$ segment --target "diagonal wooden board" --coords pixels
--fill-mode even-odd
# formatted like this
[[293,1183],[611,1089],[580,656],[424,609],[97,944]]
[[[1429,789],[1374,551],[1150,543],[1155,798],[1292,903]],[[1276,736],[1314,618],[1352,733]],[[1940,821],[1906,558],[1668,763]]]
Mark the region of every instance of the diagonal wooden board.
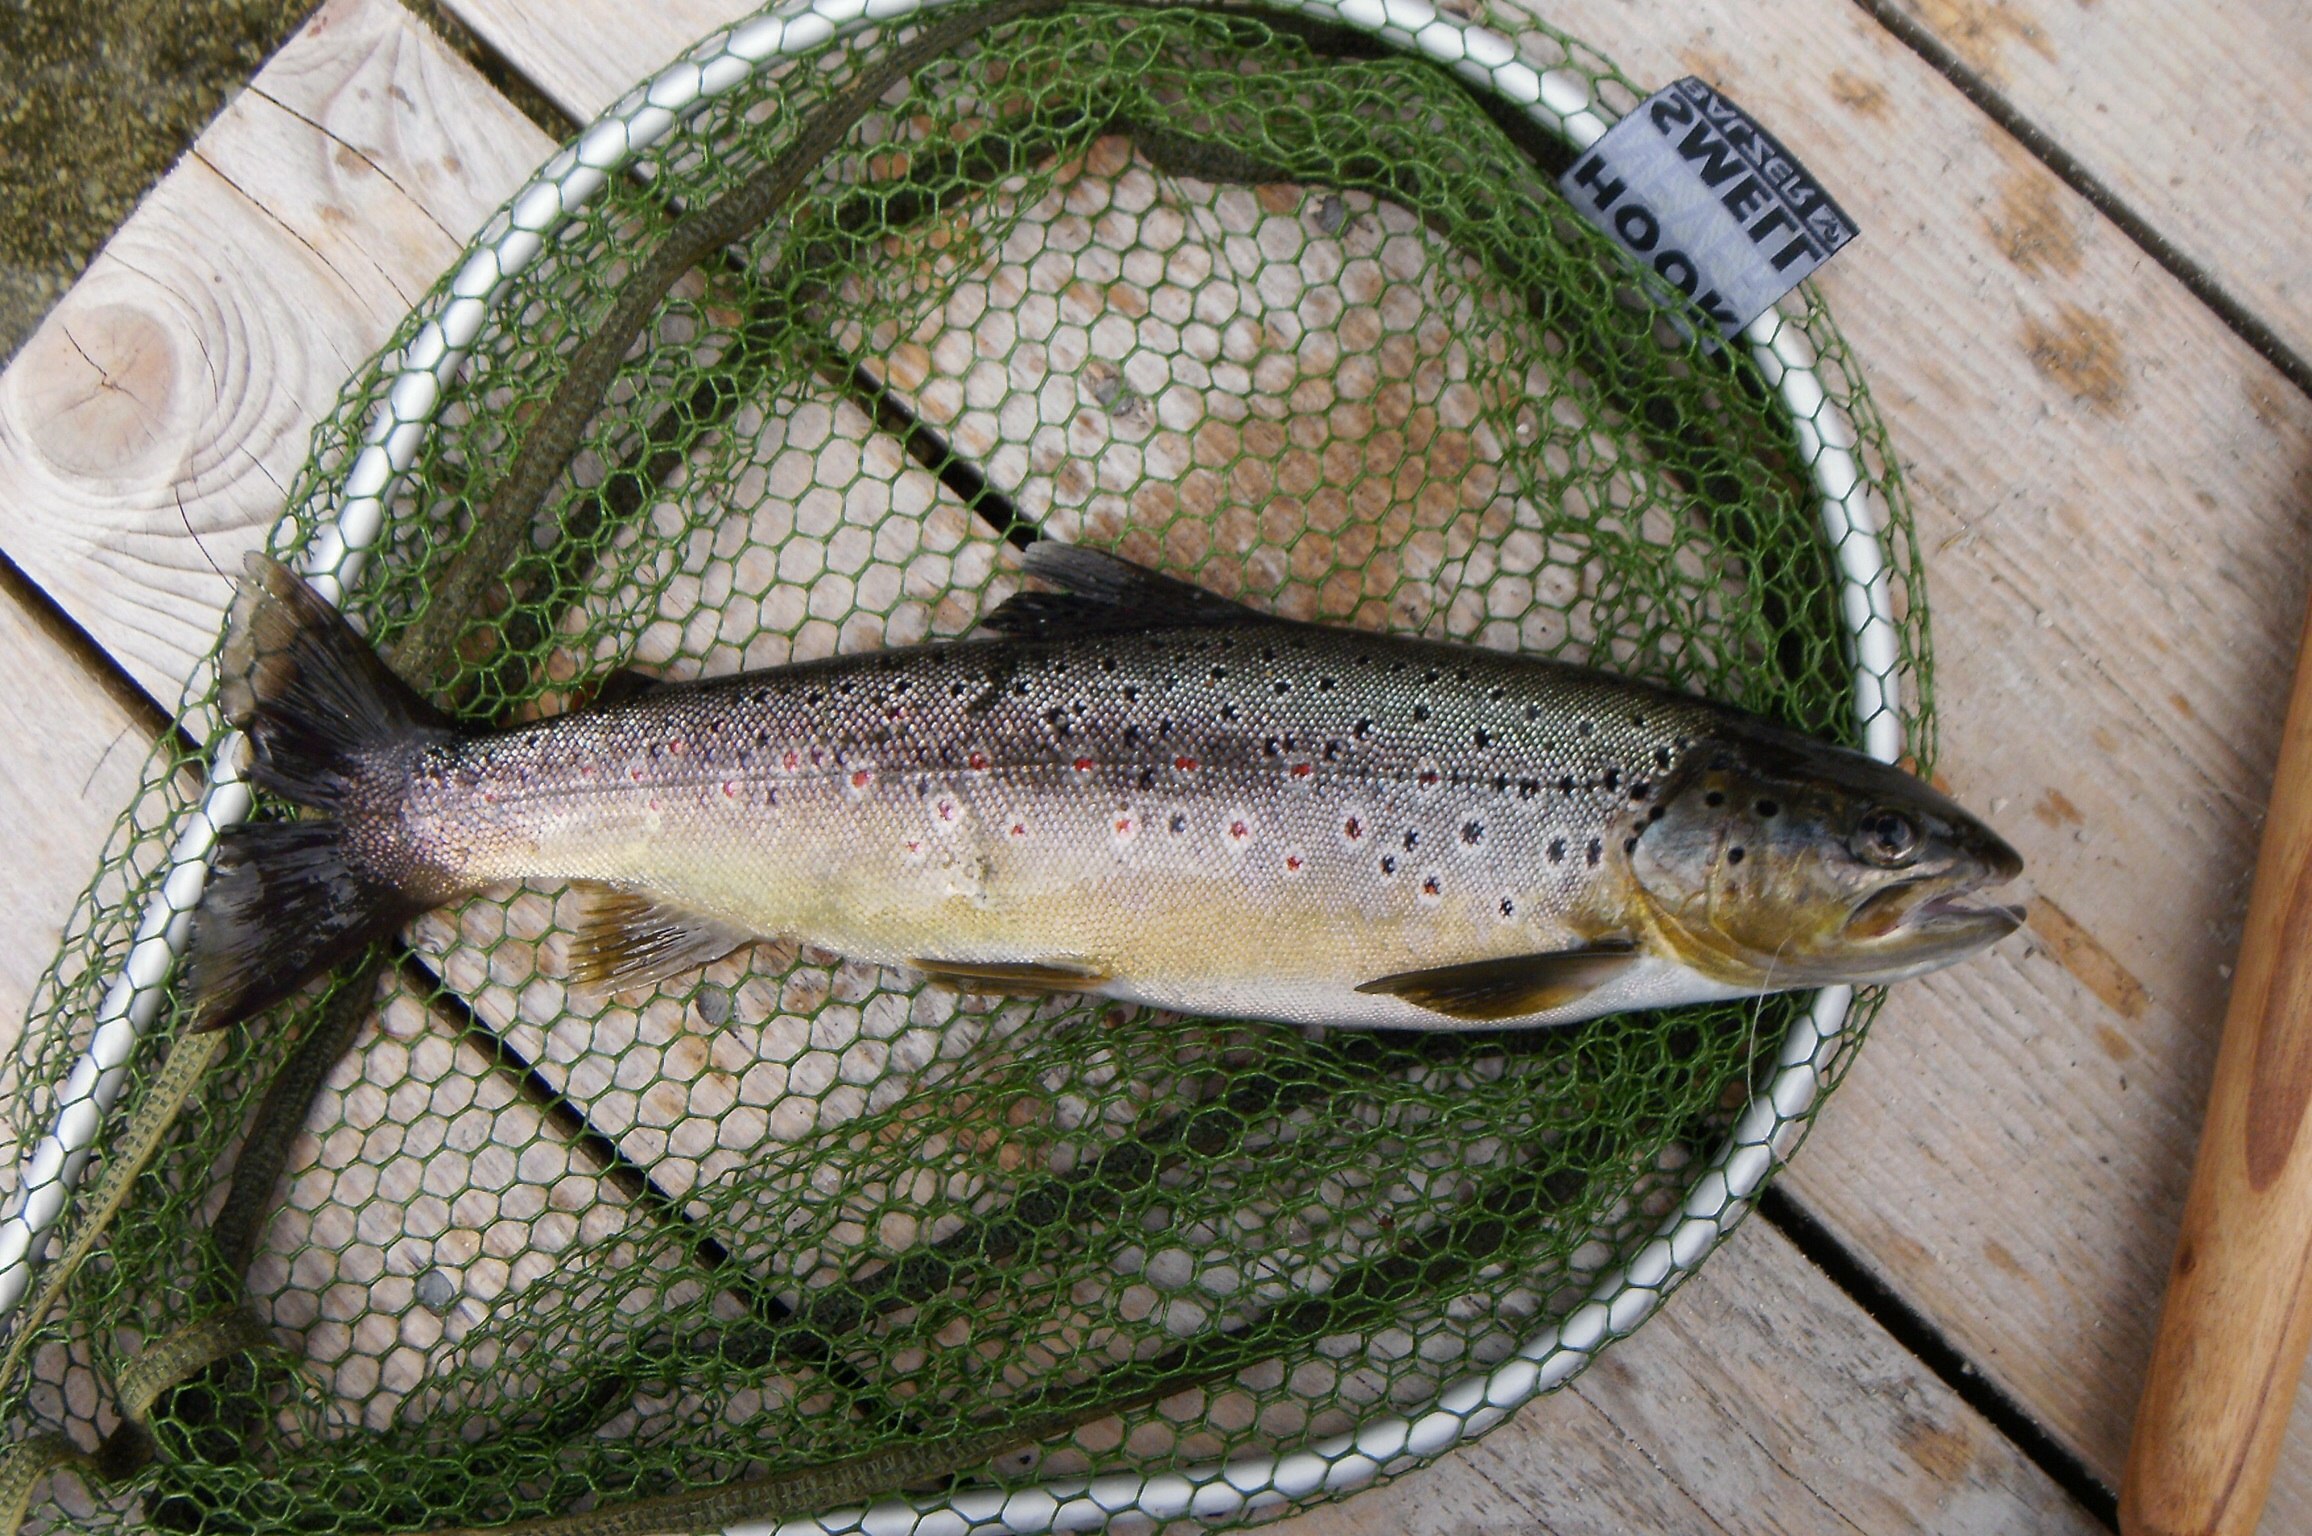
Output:
[[[1,378],[0,500],[10,511],[0,536],[154,692],[173,697],[210,641],[223,588],[178,526],[173,485],[190,480],[186,514],[222,559],[271,518],[265,470],[286,479],[305,428],[345,374],[513,178],[428,178],[454,153],[470,168],[479,147],[521,141],[527,129],[391,5],[335,3],[270,66],[258,99],[238,102],[119,242],[120,269],[65,318],[125,307],[128,348],[82,363],[77,392],[55,381],[68,345]],[[1838,1506],[1850,1497],[1874,1528],[1900,1528],[1883,1490],[1898,1489],[1901,1517],[1920,1529],[2080,1528],[2077,1515],[2035,1470],[1819,1278],[1778,1235],[1760,1228],[1744,1240],[1757,1271],[1702,1278],[1652,1333],[1629,1343],[1589,1390],[1580,1481],[1541,1488],[1558,1448],[1533,1416],[1486,1442],[1497,1463],[1524,1443],[1517,1502],[1567,1529],[1626,1525],[1649,1509],[1710,1528],[1761,1529],[1760,1498],[1812,1511],[1823,1530],[1852,1528]],[[1892,1465],[1801,1466],[1757,1419],[1804,1399],[1827,1427],[1885,1426]],[[1709,1306],[1748,1313],[1750,1349],[1720,1370],[1676,1320]],[[253,404],[220,413],[198,404],[200,382],[221,349],[217,394]],[[1499,1507],[1481,1469],[1463,1507],[1486,1513]],[[107,721],[60,689],[55,700],[102,734]],[[363,234],[357,245],[332,243],[327,208]],[[1410,1486],[1437,1492],[1460,1473],[1439,1471]],[[117,556],[100,578],[85,567],[97,550]],[[1966,1527],[1942,1525],[1936,1511],[1971,1510]],[[544,149],[535,138],[509,157],[525,166]],[[334,82],[297,100],[288,81]],[[1616,1402],[1605,1389],[1625,1379],[1638,1400]],[[1653,1417],[1640,1434],[1630,1428],[1640,1405]],[[1740,1330],[1711,1325],[1700,1331],[1714,1340]],[[1902,1411],[1873,1416],[1881,1398]]]
[[[2181,11],[2153,0],[1892,0],[2025,120],[2048,135],[2180,254],[2262,321],[2299,359],[2312,360],[2312,263],[2305,257],[2305,221],[2312,182],[2301,150],[2312,135],[2312,95],[2304,88],[2303,65],[2312,55],[2312,12],[2301,6],[2220,0]],[[1987,215],[2020,262],[2045,262],[2051,277],[2062,275],[2069,245],[2063,226],[2047,224],[2044,202],[2023,196]]]
[[193,664],[212,645],[230,571],[277,517],[312,430],[353,368],[374,351],[482,221],[546,154],[551,142],[400,8],[383,0],[332,0],[223,112],[117,234],[0,377],[0,546],[155,698],[173,708]]

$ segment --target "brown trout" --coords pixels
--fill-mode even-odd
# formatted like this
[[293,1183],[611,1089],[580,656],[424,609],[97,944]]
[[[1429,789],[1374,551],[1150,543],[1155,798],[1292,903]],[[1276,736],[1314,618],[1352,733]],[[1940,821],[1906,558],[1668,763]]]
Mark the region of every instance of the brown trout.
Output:
[[456,729],[394,676],[337,613],[281,565],[252,556],[224,651],[223,708],[248,735],[255,784],[315,813],[226,832],[193,936],[190,986],[201,1023],[221,1027],[272,1004],[329,964],[426,910],[505,881],[576,882],[588,895],[567,962],[574,980],[614,992],[671,978],[761,937],[786,936],[979,991],[1080,991],[1193,1012],[1326,1025],[1421,1028],[1564,1024],[1601,1014],[1831,983],[1894,981],[1952,962],[2013,931],[2021,914],[1977,898],[2021,871],[2017,853],[1952,801],[1900,770],[1701,699],[1561,663],[1276,619],[1110,555],[1045,541],[1027,552],[1026,571],[1060,590],[1023,592],[988,616],[985,638],[858,654],[703,681],[662,684],[620,703],[488,733]]

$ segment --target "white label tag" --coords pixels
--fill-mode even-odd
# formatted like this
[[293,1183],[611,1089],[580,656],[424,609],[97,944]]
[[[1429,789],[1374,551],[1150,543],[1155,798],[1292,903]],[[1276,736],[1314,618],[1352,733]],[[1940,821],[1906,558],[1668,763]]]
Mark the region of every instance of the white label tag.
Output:
[[1691,300],[1731,338],[1859,233],[1856,226],[1796,158],[1737,106],[1698,78],[1687,77],[1654,94],[1611,128],[1559,181],[1560,190],[1580,214],[1604,230],[1653,273]]

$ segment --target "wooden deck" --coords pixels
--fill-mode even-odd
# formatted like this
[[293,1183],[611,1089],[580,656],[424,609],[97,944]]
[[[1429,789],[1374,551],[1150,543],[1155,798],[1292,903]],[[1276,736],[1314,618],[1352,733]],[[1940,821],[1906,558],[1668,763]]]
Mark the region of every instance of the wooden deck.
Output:
[[[1898,989],[1850,1078],[1781,1185],[1794,1219],[1751,1222],[1657,1321],[1560,1395],[1436,1467],[1288,1526],[1301,1536],[1360,1531],[2048,1532],[2097,1529],[2101,1515],[2062,1484],[2068,1465],[2115,1486],[2187,1180],[2312,563],[2312,96],[2312,11],[2236,0],[2184,9],[2146,0],[1548,0],[1539,12],[1651,83],[1694,72],[1720,84],[1807,158],[1865,230],[1820,279],[1887,416],[1916,503],[1933,595],[1943,777],[2028,857],[2031,927],[1984,958]],[[148,748],[157,716],[216,633],[230,565],[262,535],[337,388],[551,144],[392,0],[331,0],[160,184],[0,378],[0,548],[23,581],[0,583],[0,643],[18,683],[0,694],[0,727],[21,744],[0,808],[18,830],[0,941],[0,1017],[13,1022]],[[449,0],[449,10],[578,119],[751,0]],[[2299,1409],[2263,1531],[2312,1531],[2312,1416]],[[1946,1376],[2038,1428],[2028,1448],[1970,1403]],[[1799,1242],[1843,1259],[1843,1288]]]

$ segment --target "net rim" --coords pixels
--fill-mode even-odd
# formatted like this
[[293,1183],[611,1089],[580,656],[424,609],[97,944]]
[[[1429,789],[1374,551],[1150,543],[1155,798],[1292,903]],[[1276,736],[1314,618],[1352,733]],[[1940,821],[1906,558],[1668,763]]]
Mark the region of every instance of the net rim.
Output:
[[[1425,1412],[1383,1414],[1307,1448],[1153,1475],[1117,1473],[919,1501],[896,1499],[787,1521],[729,1526],[730,1536],[958,1536],[997,1529],[1015,1536],[1095,1528],[1122,1514],[1213,1519],[1318,1495],[1339,1496],[1485,1432],[1533,1397],[1569,1382],[1605,1345],[1640,1326],[1744,1217],[1761,1186],[1802,1133],[1846,1034],[1854,989],[1822,988],[1784,1039],[1774,1070],[1680,1202],[1627,1264],[1608,1272],[1567,1316],[1527,1337],[1506,1362],[1446,1386]],[[443,393],[510,281],[544,249],[546,237],[693,110],[777,64],[869,27],[904,23],[963,0],[784,0],[702,41],[618,100],[542,166],[473,240],[437,307],[391,366],[393,383],[337,493],[338,514],[308,540],[300,570],[331,603],[339,604],[383,530],[387,505],[432,423]],[[186,817],[123,965],[108,985],[87,1046],[61,1089],[53,1125],[22,1164],[16,1208],[0,1223],[0,1327],[19,1310],[45,1242],[71,1200],[143,1037],[159,1014],[220,834],[252,811],[239,732],[225,731],[210,756],[208,789]],[[1788,415],[1834,556],[1864,752],[1887,763],[1901,756],[1898,647],[1884,534],[1850,420],[1821,384],[1813,342],[1792,318],[1770,308],[1742,337]],[[1440,13],[1425,0],[1249,0],[1257,8],[1338,23],[1447,68],[1580,150],[1597,142],[1614,118],[1576,71],[1534,69],[1505,35]]]

